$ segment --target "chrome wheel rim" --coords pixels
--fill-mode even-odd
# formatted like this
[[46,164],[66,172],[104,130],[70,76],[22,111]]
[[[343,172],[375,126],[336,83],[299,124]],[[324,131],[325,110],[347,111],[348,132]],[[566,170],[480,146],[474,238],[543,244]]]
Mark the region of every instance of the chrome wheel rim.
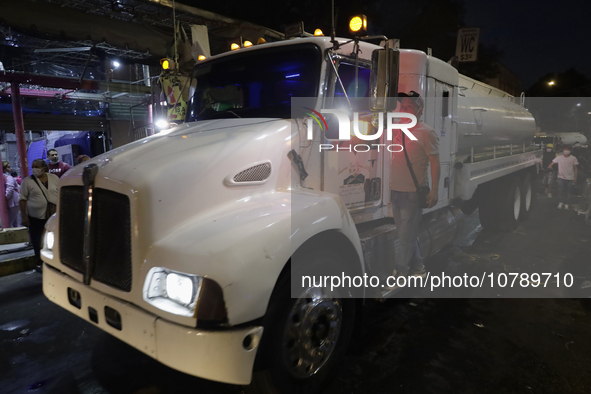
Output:
[[297,378],[307,378],[317,373],[326,363],[332,354],[336,346],[342,326],[342,307],[340,298],[333,298],[324,288],[307,288],[297,300],[291,310],[285,328],[283,336],[283,350],[284,360],[290,373]]
[[521,205],[521,192],[519,187],[517,187],[515,191],[514,198],[514,205],[513,209],[514,213],[514,218],[517,220],[519,217]]

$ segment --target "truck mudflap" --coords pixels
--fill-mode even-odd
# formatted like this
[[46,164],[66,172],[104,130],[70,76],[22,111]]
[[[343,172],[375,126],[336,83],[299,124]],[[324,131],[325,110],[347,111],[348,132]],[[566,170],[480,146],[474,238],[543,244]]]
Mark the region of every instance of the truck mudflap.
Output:
[[219,330],[203,330],[175,324],[151,314],[129,303],[117,299],[86,286],[55,269],[45,263],[43,273],[43,292],[49,300],[98,327],[149,356],[168,366],[185,373],[202,378],[226,383],[245,385],[250,384],[254,361],[263,332],[263,327],[254,326],[237,329]]

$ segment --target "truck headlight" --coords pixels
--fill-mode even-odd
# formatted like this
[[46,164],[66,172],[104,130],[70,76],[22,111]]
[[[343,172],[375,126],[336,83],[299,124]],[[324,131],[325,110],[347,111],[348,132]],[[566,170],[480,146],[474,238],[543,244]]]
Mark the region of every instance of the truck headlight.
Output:
[[50,231],[47,231],[45,234],[45,245],[46,249],[51,250],[53,250],[54,244],[54,233]]
[[199,276],[174,271],[160,267],[154,267],[149,272],[146,278],[143,291],[143,296],[144,300],[160,309],[174,314],[186,316],[194,316],[195,308],[200,287],[203,278]]
[[180,275],[175,273],[169,273],[166,278],[166,288],[168,296],[173,300],[183,305],[189,305],[195,293],[194,288],[193,282],[192,278],[184,275]]
[[44,230],[42,241],[43,239],[43,242],[42,247],[40,252],[42,256],[43,256],[51,260],[53,260],[54,256],[53,255],[53,250],[55,238],[54,237],[54,233],[50,231]]

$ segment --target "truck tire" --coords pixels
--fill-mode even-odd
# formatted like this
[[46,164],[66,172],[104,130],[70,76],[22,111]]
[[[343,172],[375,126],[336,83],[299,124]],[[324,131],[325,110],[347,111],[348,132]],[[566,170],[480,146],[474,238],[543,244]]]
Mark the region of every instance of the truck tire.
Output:
[[499,226],[496,215],[497,207],[497,198],[498,192],[493,183],[492,185],[485,186],[484,185],[480,192],[479,215],[480,222],[483,228],[488,231],[499,231]]
[[525,220],[529,217],[531,210],[535,207],[537,200],[537,193],[535,185],[534,177],[531,172],[526,172],[521,181],[521,206],[520,211],[519,220]]
[[[297,299],[290,296],[291,272],[287,271],[279,280],[272,295],[264,320],[264,332],[256,363],[260,370],[254,371],[251,385],[244,388],[247,393],[285,394],[319,393],[332,379],[350,341],[354,326],[355,314],[355,300],[350,298],[341,298],[338,292],[330,292],[330,288],[310,287],[304,290]],[[342,272],[339,268],[339,256],[329,251],[320,251],[300,256],[298,261],[305,262],[306,267],[318,267],[314,275]],[[305,269],[306,275],[311,274]]]
[[521,194],[521,184],[519,176],[514,176],[508,179],[509,184],[503,188],[499,190],[500,194],[499,195],[497,209],[497,214],[499,229],[506,232],[514,231],[517,226],[520,215],[522,202]]

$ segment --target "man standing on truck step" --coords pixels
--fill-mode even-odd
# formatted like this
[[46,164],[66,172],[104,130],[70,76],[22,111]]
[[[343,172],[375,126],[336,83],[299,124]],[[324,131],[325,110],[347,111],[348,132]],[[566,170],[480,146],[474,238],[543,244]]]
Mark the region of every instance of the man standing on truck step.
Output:
[[[424,107],[424,102],[419,93],[412,91],[408,93],[398,93],[399,111],[415,115],[418,121],[417,125],[409,130],[417,139],[416,141],[410,139],[400,130],[396,130],[393,143],[404,146],[417,182],[414,181],[404,152],[393,153],[390,177],[391,200],[396,227],[401,246],[399,255],[394,267],[393,276],[402,275],[425,276],[425,270],[418,243],[419,227],[422,211],[417,190],[416,183],[419,187],[428,186],[428,169],[430,164],[431,170],[432,188],[427,196],[427,205],[429,209],[438,203],[438,190],[440,175],[439,152],[439,138],[434,129],[420,120]],[[402,121],[406,123],[411,121],[406,118]]]
[[569,207],[571,196],[571,191],[574,184],[575,186],[577,175],[577,167],[579,163],[576,157],[571,155],[572,147],[569,145],[563,147],[563,155],[558,156],[553,159],[548,168],[551,169],[556,162],[558,165],[558,180],[557,180],[559,192],[559,200],[558,209],[569,209]]
[[48,163],[49,169],[49,173],[56,175],[59,179],[67,171],[72,167],[68,164],[59,160],[59,156],[57,150],[51,149],[47,152],[50,162]]

